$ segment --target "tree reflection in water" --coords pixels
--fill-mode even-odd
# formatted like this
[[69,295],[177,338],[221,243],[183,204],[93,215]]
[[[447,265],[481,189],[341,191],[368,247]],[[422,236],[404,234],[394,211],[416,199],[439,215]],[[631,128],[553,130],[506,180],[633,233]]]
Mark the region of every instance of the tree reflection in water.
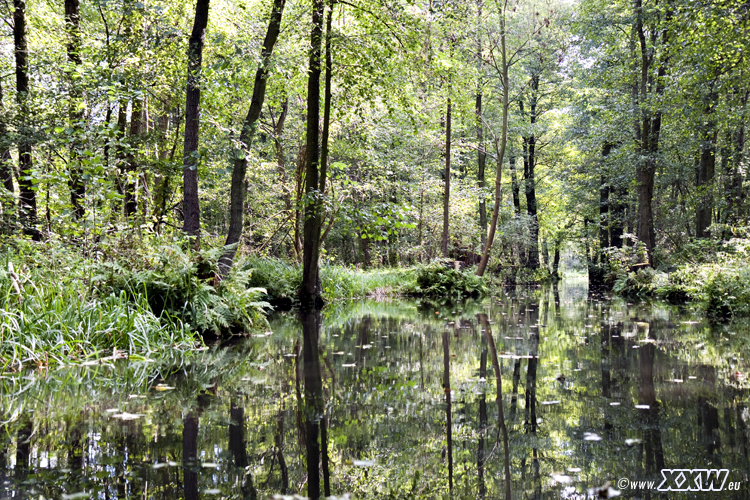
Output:
[[[546,291],[524,290],[482,302],[451,304],[369,301],[304,315],[289,314],[273,319],[270,333],[240,340],[230,347],[215,347],[187,358],[155,363],[128,361],[39,373],[7,374],[1,378],[0,498],[54,498],[82,494],[94,498],[143,498],[155,500],[266,499],[278,494],[311,496],[351,493],[354,498],[555,498],[581,494],[622,477],[659,478],[659,468],[721,467],[736,471],[741,481],[748,468],[747,387],[741,376],[750,368],[741,353],[746,351],[750,328],[741,322],[728,325],[695,324],[691,311],[659,304],[635,306],[586,298],[586,290],[564,284]],[[649,492],[621,492],[644,498]]]

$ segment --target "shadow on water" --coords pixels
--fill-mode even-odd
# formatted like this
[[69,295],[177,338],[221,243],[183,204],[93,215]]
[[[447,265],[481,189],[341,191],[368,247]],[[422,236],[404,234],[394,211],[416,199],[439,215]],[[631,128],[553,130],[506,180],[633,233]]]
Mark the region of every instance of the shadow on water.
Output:
[[[584,283],[564,282],[545,289],[516,289],[485,300],[456,304],[399,300],[357,302],[307,314],[283,313],[272,318],[270,332],[258,333],[224,348],[215,347],[186,358],[152,362],[113,361],[86,367],[71,367],[48,373],[3,374],[0,378],[0,498],[84,499],[267,499],[277,495],[305,495],[311,498],[350,494],[352,498],[498,498],[510,500],[553,498],[666,498],[661,492],[637,481],[660,481],[662,468],[723,468],[730,471],[727,482],[743,488],[699,493],[701,499],[747,498],[750,479],[748,386],[750,326],[741,322],[717,326],[704,322],[690,310],[657,303],[636,305],[589,296]],[[635,482],[620,486],[622,477]]]

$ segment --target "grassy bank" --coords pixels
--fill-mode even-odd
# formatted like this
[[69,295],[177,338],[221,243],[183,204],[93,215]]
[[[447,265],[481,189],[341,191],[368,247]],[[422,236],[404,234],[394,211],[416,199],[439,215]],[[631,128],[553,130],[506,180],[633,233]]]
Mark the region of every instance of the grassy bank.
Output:
[[[185,241],[119,236],[101,243],[91,251],[60,241],[33,243],[23,240],[5,241],[0,256],[0,372],[32,366],[42,367],[89,362],[96,359],[115,357],[147,358],[169,351],[188,351],[202,346],[203,334],[242,334],[269,327],[265,316],[273,307],[293,307],[302,276],[301,265],[280,260],[241,256],[227,279],[217,280],[218,262],[222,248],[196,252],[185,251]],[[351,267],[321,265],[321,277],[324,300],[329,303],[351,299],[404,295],[461,299],[486,293],[485,280],[475,276],[471,270],[459,271],[436,262],[425,266],[364,271]]]

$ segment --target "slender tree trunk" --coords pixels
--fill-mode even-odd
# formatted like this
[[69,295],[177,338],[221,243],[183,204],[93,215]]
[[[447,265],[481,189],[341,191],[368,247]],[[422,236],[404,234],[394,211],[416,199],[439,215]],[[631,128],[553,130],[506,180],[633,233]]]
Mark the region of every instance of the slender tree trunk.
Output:
[[200,101],[200,76],[202,61],[202,55],[208,18],[210,0],[197,0],[193,27],[188,47],[188,70],[186,92],[185,125],[183,167],[183,176],[184,216],[183,231],[193,238],[193,245],[197,249],[200,243],[200,212],[198,192],[198,157],[197,159],[199,137]]
[[446,122],[445,143],[445,159],[444,182],[443,217],[443,226],[441,244],[441,250],[443,258],[448,258],[449,234],[450,196],[451,160],[451,127],[452,115],[451,117],[452,107],[450,96],[447,100]]
[[301,145],[298,152],[296,169],[295,174],[295,197],[294,208],[295,212],[294,241],[295,254],[298,261],[302,259],[303,249],[301,228],[303,224],[302,218],[303,212],[302,202],[304,194],[304,178],[306,163],[306,149],[305,145]]
[[487,239],[487,217],[486,202],[484,198],[486,159],[486,153],[483,135],[482,112],[482,94],[478,92],[476,97],[477,130],[478,152],[478,185],[480,189],[479,214],[480,229],[481,247],[483,252],[486,245]]
[[313,308],[320,304],[319,259],[320,242],[323,210],[321,185],[324,185],[324,180],[319,178],[325,171],[320,167],[319,146],[320,90],[321,58],[324,6],[323,0],[313,0],[311,39],[308,73],[305,186],[303,240],[303,278],[300,293],[300,301],[303,309]]
[[509,156],[509,162],[511,178],[511,185],[513,201],[514,209],[514,213],[516,216],[520,215],[520,191],[517,177],[516,160],[516,155],[511,153]]
[[[646,246],[649,262],[653,266],[653,251],[655,244],[655,236],[653,210],[654,183],[657,161],[662,115],[661,109],[653,110],[649,109],[647,104],[649,92],[661,97],[664,92],[664,80],[668,55],[662,55],[654,77],[653,72],[652,42],[647,41],[644,25],[642,0],[635,0],[635,33],[638,38],[640,49],[640,80],[638,84],[638,106],[640,110],[640,123],[636,125],[636,137],[638,153],[641,159],[637,165],[636,178],[638,186],[638,218],[636,236]],[[660,44],[666,52],[667,38],[667,28],[662,28]],[[668,24],[671,17],[671,11],[668,9],[663,23]]]
[[495,140],[496,160],[496,168],[495,197],[492,218],[488,236],[487,243],[477,270],[477,276],[483,276],[489,261],[490,252],[496,231],[502,199],[502,165],[507,143],[508,120],[509,110],[509,88],[508,63],[506,45],[505,12],[504,6],[500,12],[501,16],[500,26],[502,82],[502,100],[503,104],[502,111],[502,129],[500,138]]
[[[483,252],[486,245],[487,237],[487,220],[486,201],[484,197],[486,161],[486,153],[484,139],[482,104],[483,95],[482,90],[483,83],[482,76],[482,42],[477,29],[477,51],[476,55],[479,77],[477,84],[477,89],[475,107],[476,120],[477,122],[476,129],[478,148],[478,186],[480,190],[479,213],[480,230],[481,248]],[[481,0],[477,4],[477,27],[481,26],[482,18],[482,4]]]
[[[170,179],[168,173],[154,175],[154,206],[153,211],[154,227],[154,231],[158,233],[166,215],[166,205],[170,187]],[[171,125],[171,117],[169,112],[166,112],[159,117],[159,145],[157,158],[161,164],[167,160],[169,153],[167,142]],[[179,135],[179,130],[176,130],[175,136]]]
[[131,117],[129,137],[130,148],[127,156],[125,168],[126,170],[126,178],[124,181],[124,186],[125,190],[124,195],[125,216],[129,219],[135,215],[137,211],[137,204],[136,189],[139,166],[137,153],[143,126],[143,111],[144,99],[135,97],[132,101]]
[[2,205],[2,213],[4,230],[10,230],[15,205],[13,196],[14,192],[12,158],[10,150],[10,143],[3,142],[7,139],[7,125],[5,121],[5,114],[3,102],[3,93],[2,82],[0,78],[0,142],[0,160],[0,181],[6,192],[0,198],[0,202]]
[[30,96],[27,29],[26,18],[26,0],[13,0],[14,10],[13,14],[14,28],[14,46],[16,66],[16,76],[17,98],[19,107],[20,125],[20,138],[18,143],[19,159],[19,182],[20,194],[19,199],[20,217],[24,232],[35,240],[40,240],[41,236],[37,228],[37,202],[33,179],[32,139],[26,125],[30,110],[29,102]]
[[79,150],[82,146],[81,141],[83,110],[82,93],[76,77],[71,75],[77,72],[82,64],[81,52],[80,7],[79,0],[65,0],[65,17],[66,29],[68,37],[67,50],[68,61],[72,67],[68,69],[71,74],[70,81],[70,101],[69,115],[74,139],[70,149],[70,170],[69,185],[74,214],[77,219],[83,218],[85,211],[84,203],[85,191],[85,184],[82,177],[82,167],[79,156]]
[[256,71],[250,107],[246,116],[240,136],[240,149],[237,153],[234,163],[230,193],[230,221],[225,246],[228,246],[221,260],[222,275],[226,275],[231,267],[237,249],[236,245],[240,240],[242,234],[244,214],[245,196],[247,189],[245,178],[247,167],[247,151],[251,146],[257,127],[257,123],[263,107],[270,68],[271,57],[280,31],[282,17],[285,0],[274,0],[272,11],[268,27],[261,50],[261,63]]
[[[531,244],[530,244],[527,256],[527,267],[531,269],[539,269],[539,230],[537,210],[535,174],[536,156],[536,138],[533,128],[536,122],[539,84],[539,74],[534,74],[531,79],[531,94],[529,100],[530,107],[529,122],[532,128],[532,132],[528,137],[523,137],[525,193],[527,210],[529,217],[529,228]],[[524,113],[523,102],[521,100],[520,104],[522,116]]]

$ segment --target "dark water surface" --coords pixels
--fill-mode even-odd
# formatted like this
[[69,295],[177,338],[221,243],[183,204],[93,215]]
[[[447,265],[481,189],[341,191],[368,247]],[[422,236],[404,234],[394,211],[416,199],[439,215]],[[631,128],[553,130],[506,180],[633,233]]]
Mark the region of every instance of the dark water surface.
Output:
[[[141,362],[114,360],[100,365],[3,375],[1,381],[0,498],[101,499],[169,499],[268,498],[283,494],[350,496],[354,498],[449,498],[508,498],[588,498],[748,498],[748,349],[750,329],[746,323],[710,325],[689,308],[657,303],[635,305],[586,297],[585,282],[569,281],[555,288],[525,289],[461,306],[409,301],[368,301],[328,308],[321,314],[276,316],[268,333],[200,352],[190,358]],[[663,469],[717,469],[713,488],[723,491],[659,492]],[[689,484],[706,475],[686,473]],[[675,474],[668,485],[686,484]]]

